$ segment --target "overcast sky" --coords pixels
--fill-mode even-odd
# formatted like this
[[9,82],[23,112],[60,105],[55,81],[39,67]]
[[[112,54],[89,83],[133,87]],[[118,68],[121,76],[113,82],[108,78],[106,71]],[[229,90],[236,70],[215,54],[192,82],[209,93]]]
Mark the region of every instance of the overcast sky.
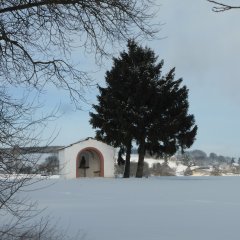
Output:
[[[231,11],[223,13],[215,13],[211,11],[212,5],[205,0],[200,0],[196,1],[190,0],[157,0],[157,3],[161,5],[157,18],[163,24],[162,29],[159,35],[162,39],[143,43],[153,49],[160,58],[165,60],[165,70],[176,67],[176,78],[183,78],[183,82],[189,89],[190,113],[195,115],[196,122],[199,128],[196,142],[191,149],[200,149],[206,151],[207,153],[214,152],[225,156],[240,157],[240,95],[239,91],[240,83],[240,30],[239,26],[240,14],[240,10]],[[58,120],[50,124],[49,129],[53,128],[60,131],[56,139],[53,144],[58,145],[67,145],[86,137],[94,136],[94,131],[89,124],[89,111],[92,105],[84,105],[84,111],[72,111],[68,101],[61,99],[61,110],[63,114]],[[90,56],[76,53],[72,56],[79,59],[83,70],[90,70],[97,73],[91,75],[97,79],[100,84],[104,83],[104,72],[111,67],[111,60],[105,60],[105,64],[100,68],[94,64],[94,59]],[[46,100],[49,107],[60,99],[59,92],[51,91],[51,97],[55,101]],[[97,91],[93,89],[86,95],[91,104],[94,102]],[[119,51],[123,49],[119,46]]]

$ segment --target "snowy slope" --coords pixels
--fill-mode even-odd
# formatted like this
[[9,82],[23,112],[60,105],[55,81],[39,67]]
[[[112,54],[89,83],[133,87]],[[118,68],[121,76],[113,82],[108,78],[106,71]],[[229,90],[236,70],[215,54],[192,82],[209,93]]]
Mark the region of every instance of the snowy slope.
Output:
[[101,179],[53,180],[48,180],[38,183],[38,187],[49,186],[31,193],[31,197],[39,202],[39,207],[48,207],[45,214],[51,216],[53,221],[57,221],[60,229],[67,229],[73,235],[80,229],[80,236],[86,234],[84,240],[204,240],[239,240],[240,192],[239,193],[240,177],[155,177],[157,178],[131,179]]

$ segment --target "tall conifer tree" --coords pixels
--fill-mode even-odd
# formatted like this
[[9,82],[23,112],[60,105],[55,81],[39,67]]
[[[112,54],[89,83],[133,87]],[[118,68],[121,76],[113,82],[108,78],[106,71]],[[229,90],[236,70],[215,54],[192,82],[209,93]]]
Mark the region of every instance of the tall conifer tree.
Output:
[[163,61],[157,63],[157,58],[151,49],[138,46],[135,41],[129,39],[128,46],[128,52],[123,51],[118,58],[113,59],[114,64],[111,70],[106,72],[106,88],[99,87],[100,94],[98,97],[99,105],[92,105],[97,113],[90,113],[91,118],[90,123],[97,129],[96,134],[98,138],[114,146],[124,146],[127,152],[125,171],[125,177],[129,176],[130,158],[130,154],[133,140],[137,142],[139,156],[136,177],[142,177],[143,173],[144,159],[147,150],[151,153],[160,155],[169,154],[174,154],[179,148],[184,149],[192,145],[196,135],[197,128],[194,124],[194,116],[188,114],[188,91],[185,86],[181,87],[182,79],[174,80],[174,75],[175,69],[170,70],[168,74],[162,77],[161,70],[163,66]]

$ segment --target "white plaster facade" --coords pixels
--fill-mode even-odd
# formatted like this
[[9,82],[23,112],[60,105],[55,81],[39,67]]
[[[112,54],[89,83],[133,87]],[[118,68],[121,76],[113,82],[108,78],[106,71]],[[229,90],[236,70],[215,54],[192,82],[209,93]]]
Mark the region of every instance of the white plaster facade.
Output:
[[[100,141],[98,141],[92,138],[87,138],[87,139],[74,143],[70,145],[59,150],[60,173],[63,178],[70,179],[81,177],[114,177],[114,163],[115,149],[112,147]],[[86,158],[87,165],[84,169],[81,166],[81,162],[84,157],[84,163]]]

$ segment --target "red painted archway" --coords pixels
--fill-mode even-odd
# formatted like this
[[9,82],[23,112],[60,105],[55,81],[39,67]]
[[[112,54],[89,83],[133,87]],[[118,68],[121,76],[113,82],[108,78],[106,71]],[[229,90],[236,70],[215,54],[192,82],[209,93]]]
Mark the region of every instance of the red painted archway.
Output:
[[80,178],[78,168],[79,164],[79,160],[81,153],[83,153],[85,151],[91,151],[97,154],[98,157],[100,162],[100,177],[104,177],[104,158],[101,152],[97,149],[93,147],[89,147],[82,149],[78,154],[76,160],[76,178]]

